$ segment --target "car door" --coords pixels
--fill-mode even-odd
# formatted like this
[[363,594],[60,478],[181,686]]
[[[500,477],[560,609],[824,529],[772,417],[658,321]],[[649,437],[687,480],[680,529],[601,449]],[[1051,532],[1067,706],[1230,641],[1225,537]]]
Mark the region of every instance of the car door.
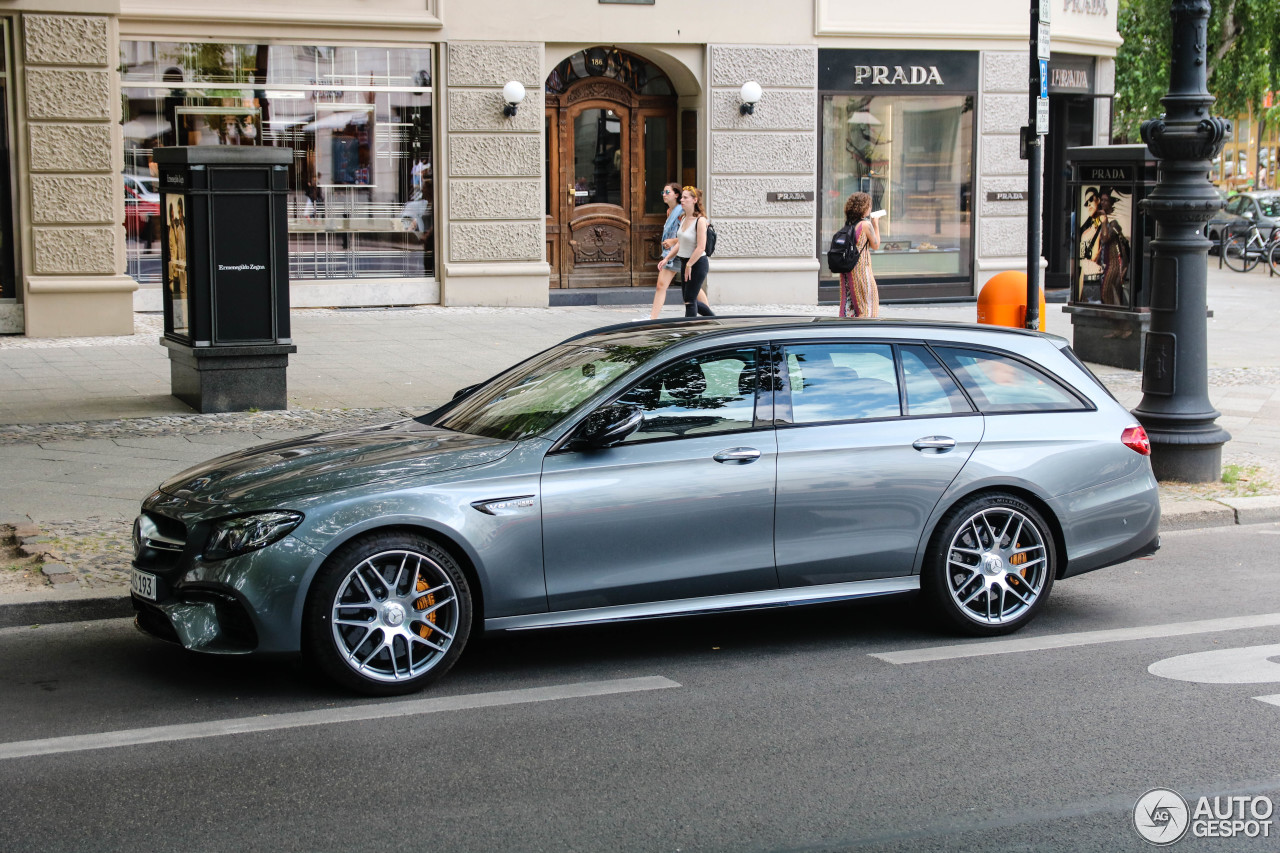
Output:
[[555,611],[688,598],[777,588],[773,554],[773,522],[776,475],[776,442],[770,416],[771,395],[762,395],[762,413],[755,412],[760,352],[752,345],[705,352],[659,368],[624,392],[617,401],[638,406],[646,413],[641,428],[613,447],[591,450],[569,446],[549,453],[543,464],[542,491],[544,561],[549,607]]
[[927,519],[982,437],[984,422],[943,367],[923,344],[894,344],[887,342],[819,342],[786,345],[782,348],[784,389],[780,392],[778,436],[778,483],[775,546],[780,585],[784,588],[910,575]]

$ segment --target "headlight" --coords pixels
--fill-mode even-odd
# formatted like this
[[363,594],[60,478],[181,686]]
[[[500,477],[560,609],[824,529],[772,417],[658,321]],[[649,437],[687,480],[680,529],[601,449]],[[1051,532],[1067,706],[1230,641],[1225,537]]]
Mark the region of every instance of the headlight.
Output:
[[204,557],[209,560],[219,560],[253,551],[267,546],[279,540],[296,528],[303,519],[302,513],[287,511],[274,511],[225,519],[216,523],[204,549]]

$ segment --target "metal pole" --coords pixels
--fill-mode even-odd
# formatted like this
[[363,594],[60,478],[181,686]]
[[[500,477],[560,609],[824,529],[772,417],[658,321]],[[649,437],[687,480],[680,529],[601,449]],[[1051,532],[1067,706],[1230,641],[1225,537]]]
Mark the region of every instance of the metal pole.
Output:
[[[1047,58],[1049,50],[1047,32],[1041,33],[1042,14],[1048,13],[1048,3],[1041,0],[1030,0],[1030,64],[1028,112],[1028,126],[1024,133],[1028,164],[1027,293],[1027,306],[1025,314],[1025,328],[1034,330],[1039,328],[1040,262],[1042,234],[1042,174],[1043,155],[1042,134],[1044,129],[1039,126],[1038,111],[1043,86],[1041,57]],[[1043,22],[1048,23],[1047,14]]]
[[1221,447],[1231,436],[1215,422],[1219,414],[1208,400],[1207,361],[1207,253],[1210,243],[1202,232],[1205,224],[1222,202],[1208,178],[1211,159],[1217,155],[1231,130],[1231,122],[1208,114],[1214,99],[1207,91],[1205,46],[1210,5],[1208,0],[1173,0],[1170,8],[1173,21],[1170,88],[1163,100],[1164,116],[1142,123],[1141,136],[1160,163],[1157,186],[1141,204],[1156,222],[1151,277],[1151,325],[1145,341],[1141,404],[1133,411],[1151,439],[1153,468],[1158,479],[1209,483],[1221,477]]

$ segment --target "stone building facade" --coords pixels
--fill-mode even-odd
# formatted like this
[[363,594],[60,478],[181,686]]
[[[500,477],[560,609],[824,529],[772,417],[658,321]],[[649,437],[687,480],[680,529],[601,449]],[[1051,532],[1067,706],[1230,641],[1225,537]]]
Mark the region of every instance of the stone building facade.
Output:
[[[571,0],[546,8],[498,0],[453,5],[430,0],[209,1],[200,5],[144,0],[0,0],[3,41],[5,212],[9,226],[0,286],[0,334],[95,335],[128,332],[134,310],[161,310],[161,199],[149,153],[166,144],[268,144],[291,148],[290,267],[293,305],[537,305],[648,301],[659,247],[661,184],[673,180],[703,188],[720,239],[708,284],[713,303],[813,303],[833,292],[823,253],[850,191],[867,191],[887,211],[885,248],[874,257],[884,299],[971,298],[992,274],[1025,267],[1027,171],[1018,154],[1018,129],[1026,123],[1027,9],[1011,0],[974,7],[929,0],[876,9],[850,0],[746,1],[673,9],[661,3]],[[1115,4],[1054,4],[1053,61],[1073,70],[1057,97],[1049,147],[1107,142],[1117,33]],[[751,80],[764,91],[752,110],[744,110],[740,91]],[[515,81],[527,94],[508,110],[503,88]]]

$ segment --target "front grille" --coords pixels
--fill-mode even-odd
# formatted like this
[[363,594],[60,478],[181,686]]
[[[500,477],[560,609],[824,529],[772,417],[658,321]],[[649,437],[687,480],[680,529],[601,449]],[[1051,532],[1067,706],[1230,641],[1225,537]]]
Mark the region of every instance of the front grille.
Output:
[[186,546],[187,532],[186,527],[180,521],[151,512],[144,512],[139,519],[139,536],[144,546],[159,551],[178,553],[182,552]]

